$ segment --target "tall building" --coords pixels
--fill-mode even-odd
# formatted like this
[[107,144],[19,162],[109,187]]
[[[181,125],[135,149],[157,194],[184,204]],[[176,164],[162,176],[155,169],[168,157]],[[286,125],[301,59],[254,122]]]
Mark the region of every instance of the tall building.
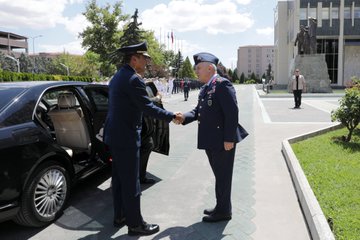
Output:
[[353,76],[360,76],[360,0],[289,0],[287,1],[279,1],[275,13],[275,33],[274,37],[275,53],[275,65],[277,66],[274,72],[276,84],[287,84],[294,68],[294,58],[298,53],[297,49],[294,45],[296,37],[301,25],[305,26],[309,26],[309,18],[314,18],[317,20],[316,51],[319,54],[325,54],[325,60],[327,64],[329,77],[333,86],[344,86],[349,79]]
[[21,53],[25,51],[26,54],[28,54],[28,44],[27,37],[16,34],[13,33],[0,31],[0,51],[8,55],[14,54],[17,57],[19,57]]
[[238,51],[237,72],[239,78],[243,72],[246,78],[249,78],[253,72],[259,80],[265,72],[265,75],[270,63],[271,69],[274,70],[274,46],[258,46],[252,45],[254,46],[247,46],[239,47]]

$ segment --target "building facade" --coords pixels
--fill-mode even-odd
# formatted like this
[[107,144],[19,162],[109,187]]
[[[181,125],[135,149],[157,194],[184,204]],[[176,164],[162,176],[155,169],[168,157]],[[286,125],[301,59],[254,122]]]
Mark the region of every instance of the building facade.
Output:
[[18,35],[13,33],[0,31],[0,51],[4,53],[5,54],[9,55],[13,54],[15,57],[19,57],[22,52],[24,52],[28,55],[28,38],[24,36]]
[[248,78],[254,73],[259,80],[263,76],[261,75],[266,74],[269,64],[271,65],[271,69],[274,70],[274,46],[252,46],[248,46],[238,47],[237,73],[239,77],[244,73],[244,77]]
[[294,58],[298,53],[297,49],[294,45],[296,37],[301,25],[305,26],[309,26],[309,18],[314,18],[317,20],[316,39],[316,52],[319,54],[325,54],[325,60],[327,64],[329,77],[333,86],[344,86],[350,80],[352,76],[360,76],[360,0],[289,0],[287,1],[279,1],[274,15],[275,21],[275,33],[274,37],[275,53],[275,64],[277,67],[274,72],[275,80],[278,84],[287,84],[294,68]]

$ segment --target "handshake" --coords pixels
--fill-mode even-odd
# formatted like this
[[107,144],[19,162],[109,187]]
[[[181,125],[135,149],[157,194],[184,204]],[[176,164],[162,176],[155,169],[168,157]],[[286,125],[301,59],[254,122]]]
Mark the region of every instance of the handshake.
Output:
[[175,112],[176,117],[172,120],[174,123],[178,125],[183,123],[185,119],[184,115],[180,112]]

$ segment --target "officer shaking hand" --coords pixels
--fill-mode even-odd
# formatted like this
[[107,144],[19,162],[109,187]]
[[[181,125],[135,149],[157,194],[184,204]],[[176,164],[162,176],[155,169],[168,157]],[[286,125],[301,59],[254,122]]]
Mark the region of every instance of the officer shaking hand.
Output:
[[215,186],[216,204],[214,208],[204,210],[205,215],[201,221],[212,222],[227,221],[232,218],[231,191],[233,168],[236,144],[247,136],[247,132],[238,123],[238,108],[235,89],[229,80],[218,75],[217,70],[218,58],[212,54],[203,52],[194,55],[195,67],[195,71],[200,82],[204,84],[199,93],[197,106],[193,110],[183,114],[182,119],[177,122],[185,125],[194,121],[198,121],[198,141],[197,148],[205,150],[207,156],[215,177],[216,182]]
[[114,211],[114,227],[120,227],[128,225],[128,235],[150,235],[159,231],[159,226],[156,224],[149,224],[144,221],[140,209],[140,197],[141,193],[139,177],[139,158],[140,154],[142,117],[143,113],[149,116],[170,122],[174,119],[181,120],[179,115],[165,110],[154,105],[147,95],[145,83],[141,76],[145,71],[146,65],[150,61],[150,57],[147,51],[147,44],[144,42],[139,44],[123,47],[115,51],[113,54],[123,54],[124,64],[114,76],[110,82],[109,87],[109,108],[104,129],[104,141],[109,147],[112,158],[112,188]]

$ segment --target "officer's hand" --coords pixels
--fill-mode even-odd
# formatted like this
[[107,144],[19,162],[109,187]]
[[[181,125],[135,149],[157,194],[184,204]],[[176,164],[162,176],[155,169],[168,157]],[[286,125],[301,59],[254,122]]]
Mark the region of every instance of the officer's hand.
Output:
[[234,142],[224,142],[224,148],[227,152],[228,151],[234,148]]
[[173,118],[173,122],[178,125],[183,123],[185,119],[185,118],[181,112],[176,112],[175,114],[176,116],[174,120]]

